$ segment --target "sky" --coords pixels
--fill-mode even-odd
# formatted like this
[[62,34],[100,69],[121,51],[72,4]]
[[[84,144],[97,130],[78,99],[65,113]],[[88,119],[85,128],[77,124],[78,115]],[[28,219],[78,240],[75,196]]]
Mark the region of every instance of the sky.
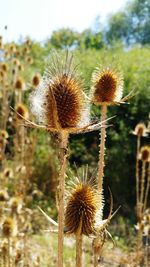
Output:
[[[67,27],[71,28],[80,32],[85,29],[91,27],[94,22],[96,17],[100,15],[101,22],[104,23],[108,15],[117,11],[123,8],[127,0],[0,0],[0,35],[4,36],[5,41],[18,41],[20,37],[24,37],[28,36],[35,40],[39,41],[43,41],[50,37],[52,31],[59,29],[63,27]],[[5,25],[9,26],[8,27],[7,31],[3,30]]]

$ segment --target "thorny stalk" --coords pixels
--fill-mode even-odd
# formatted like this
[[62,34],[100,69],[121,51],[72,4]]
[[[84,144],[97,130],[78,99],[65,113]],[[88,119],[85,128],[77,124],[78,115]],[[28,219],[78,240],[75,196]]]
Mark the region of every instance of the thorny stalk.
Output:
[[[104,168],[104,160],[105,148],[106,132],[106,128],[105,126],[101,128],[100,135],[101,140],[100,143],[100,151],[99,155],[98,172],[98,189],[101,193],[102,191],[103,184]],[[105,121],[107,116],[107,105],[102,105],[101,110],[101,122]]]
[[141,182],[141,187],[140,202],[141,206],[140,211],[140,218],[142,218],[143,213],[144,209],[143,211],[144,196],[144,191],[145,177],[146,162],[144,161],[142,161],[142,167]]
[[82,244],[83,238],[81,233],[82,227],[82,220],[81,218],[80,224],[78,230],[76,234],[76,267],[82,267]]
[[139,189],[139,161],[138,156],[139,158],[140,143],[140,139],[141,139],[139,135],[137,137],[137,147],[136,162],[136,205],[137,215],[139,218],[139,211],[140,213],[139,208],[139,199],[140,201],[139,194],[140,194]]
[[150,187],[150,163],[149,161],[148,166],[147,173],[148,171],[147,179],[147,183],[145,193],[144,204],[143,211],[147,210],[146,209],[148,196],[149,191]]
[[67,161],[67,151],[68,137],[68,133],[64,131],[61,133],[60,150],[60,167],[59,176],[58,195],[58,209],[59,207],[58,214],[58,259],[57,266],[59,267],[63,267],[63,251],[64,233],[64,199],[65,181],[65,177]]

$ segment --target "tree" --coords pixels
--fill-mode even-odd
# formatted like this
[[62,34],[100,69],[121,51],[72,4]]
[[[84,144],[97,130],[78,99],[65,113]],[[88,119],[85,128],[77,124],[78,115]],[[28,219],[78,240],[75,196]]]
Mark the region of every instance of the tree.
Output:
[[115,39],[115,41],[121,40],[124,43],[128,45],[130,44],[139,43],[143,45],[145,44],[149,44],[150,42],[150,1],[148,0],[134,0],[126,5],[125,10],[126,11],[118,12],[115,15],[111,16],[108,22],[108,28],[106,32],[106,39],[108,43],[112,43]]

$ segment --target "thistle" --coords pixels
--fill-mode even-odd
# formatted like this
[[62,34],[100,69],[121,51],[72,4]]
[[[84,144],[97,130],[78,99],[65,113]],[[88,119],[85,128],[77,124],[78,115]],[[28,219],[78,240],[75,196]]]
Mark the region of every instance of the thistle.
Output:
[[14,228],[14,224],[13,220],[9,217],[5,219],[2,224],[2,233],[4,237],[10,237],[13,233]]
[[22,103],[18,103],[16,106],[15,111],[16,109],[17,119],[22,120],[22,117],[26,119],[27,119],[29,114],[28,115],[28,110],[26,106]]
[[39,85],[41,77],[39,74],[35,74],[32,79],[32,84],[35,88],[36,87]]
[[20,90],[24,90],[25,88],[25,83],[23,79],[19,77],[19,79],[18,77],[15,83],[15,89]]
[[[90,97],[92,102],[97,105],[101,105],[101,121],[105,121],[107,117],[107,106],[117,104],[121,102],[123,100],[121,100],[123,89],[123,78],[122,73],[112,68],[108,67],[101,70],[98,68],[93,72],[92,77],[92,82],[91,93]],[[106,131],[105,127],[104,126],[101,130],[101,134],[100,153],[98,171],[98,187],[101,192],[103,186],[104,158],[105,147]]]
[[138,123],[135,128],[131,133],[137,136],[137,143],[136,160],[136,174],[135,172],[136,180],[136,207],[137,217],[141,216],[140,213],[141,206],[140,202],[140,198],[139,183],[140,183],[139,178],[139,155],[140,149],[141,137],[146,137],[147,135],[148,130],[147,129],[144,123]]
[[95,228],[96,220],[102,220],[103,201],[102,203],[101,200],[102,198],[91,179],[88,183],[87,178],[87,171],[85,172],[86,176],[82,182],[77,176],[73,181],[71,181],[67,191],[66,205],[65,212],[65,226],[64,231],[68,234],[74,234],[76,238],[76,267],[82,267],[82,249],[83,235],[90,236],[95,234]]

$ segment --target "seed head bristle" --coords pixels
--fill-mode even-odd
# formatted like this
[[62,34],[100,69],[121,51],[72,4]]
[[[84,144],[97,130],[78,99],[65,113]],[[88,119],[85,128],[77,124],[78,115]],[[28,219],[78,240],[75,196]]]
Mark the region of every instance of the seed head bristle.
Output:
[[93,72],[92,79],[92,102],[99,105],[105,104],[109,105],[114,103],[115,102],[119,102],[122,96],[123,86],[123,79],[122,74],[118,71],[108,67],[108,68],[103,69],[102,71],[98,68]]

